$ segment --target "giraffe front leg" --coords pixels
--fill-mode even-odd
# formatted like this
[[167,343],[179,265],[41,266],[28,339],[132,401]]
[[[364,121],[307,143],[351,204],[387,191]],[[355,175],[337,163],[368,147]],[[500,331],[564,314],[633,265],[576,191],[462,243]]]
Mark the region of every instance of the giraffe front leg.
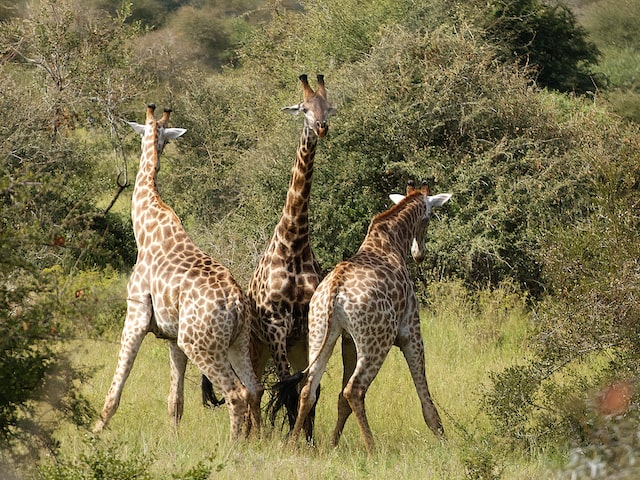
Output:
[[168,398],[168,413],[173,423],[174,430],[177,432],[178,426],[182,417],[184,408],[184,380],[187,363],[187,358],[183,351],[180,349],[175,341],[170,341],[170,348],[171,380],[170,386],[170,390]]
[[148,299],[141,301],[128,300],[127,315],[121,337],[121,345],[116,369],[99,418],[93,429],[94,434],[100,432],[108,423],[118,408],[122,392],[144,337],[148,331],[148,327],[152,312],[151,301],[149,297]]
[[401,350],[407,363],[418,395],[421,403],[423,417],[426,423],[433,433],[440,439],[444,439],[445,435],[441,420],[430,394],[426,378],[424,346],[421,336],[418,334],[404,339],[398,344]]

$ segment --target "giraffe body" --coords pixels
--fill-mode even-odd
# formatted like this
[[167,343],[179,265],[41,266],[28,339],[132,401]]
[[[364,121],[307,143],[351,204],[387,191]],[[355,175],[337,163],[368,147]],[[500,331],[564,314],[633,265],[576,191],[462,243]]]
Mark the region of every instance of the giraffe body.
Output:
[[248,428],[259,430],[261,387],[251,365],[249,351],[250,329],[246,296],[227,268],[210,258],[192,242],[174,211],[162,201],[157,191],[155,180],[159,165],[159,156],[167,140],[183,134],[184,129],[165,129],[169,114],[167,110],[159,122],[153,116],[155,106],[151,105],[147,108],[146,125],[131,124],[142,136],[142,154],[132,199],[132,219],[138,250],[137,261],[128,284],[127,310],[117,367],[99,419],[94,428],[94,432],[100,431],[109,421],[117,409],[123,389],[144,336],[149,333],[168,340],[170,345],[171,383],[167,409],[177,428],[183,412],[184,375],[188,358],[195,364],[223,394],[229,407],[231,421],[230,436],[234,441],[239,435],[246,416],[250,417]]
[[338,338],[342,335],[343,365],[344,369],[342,387],[338,402],[338,419],[333,434],[333,446],[337,445],[346,421],[352,412],[356,416],[367,450],[372,453],[374,446],[373,437],[366,417],[364,404],[366,392],[379,371],[391,347],[396,344],[403,352],[421,403],[423,416],[430,429],[441,438],[444,434],[440,418],[430,396],[425,373],[424,347],[420,329],[419,306],[405,260],[410,247],[415,260],[424,258],[426,231],[432,208],[442,206],[450,197],[449,193],[432,196],[424,185],[419,191],[408,187],[408,195],[388,211],[374,217],[359,251],[350,259],[340,263],[324,278],[311,299],[309,310],[309,365],[304,386],[301,390],[299,412],[290,439],[295,442],[307,414],[317,401],[315,393]]
[[[323,75],[317,75],[318,85],[316,91],[311,88],[305,75],[300,75],[303,91],[303,102],[283,109],[289,113],[304,113],[304,122],[282,214],[271,239],[251,279],[248,294],[253,311],[252,320],[253,364],[258,377],[262,377],[269,357],[273,357],[279,381],[290,377],[292,367],[298,371],[307,365],[307,318],[309,301],[322,278],[321,270],[315,258],[310,244],[308,207],[317,141],[328,133],[328,119],[336,110],[327,102]],[[291,428],[294,422],[297,411],[297,392],[291,392],[292,396],[284,402]],[[313,424],[312,415],[305,426],[306,437],[311,441]],[[271,415],[273,421],[279,407],[275,407]]]

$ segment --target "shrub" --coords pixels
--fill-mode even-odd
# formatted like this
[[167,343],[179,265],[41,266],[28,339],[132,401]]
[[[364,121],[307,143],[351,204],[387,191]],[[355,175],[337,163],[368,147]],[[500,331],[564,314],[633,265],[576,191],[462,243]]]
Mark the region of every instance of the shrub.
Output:
[[509,0],[497,0],[489,4],[489,12],[484,19],[484,28],[489,38],[502,48],[501,58],[508,63],[514,62],[531,67],[535,74],[534,78],[537,85],[561,91],[583,93],[597,90],[593,71],[600,53],[596,45],[588,40],[586,29],[578,24],[575,17],[569,8],[560,1],[547,2],[538,0],[515,1]]
[[488,406],[499,431],[518,441],[530,442],[534,439],[546,444],[563,439],[580,443],[584,434],[585,411],[582,399],[604,382],[613,379],[634,379],[638,376],[640,311],[637,304],[640,281],[638,218],[634,211],[639,200],[636,180],[640,177],[637,146],[640,139],[637,128],[609,122],[605,125],[595,121],[602,136],[623,139],[612,151],[601,148],[609,141],[592,145],[593,162],[589,165],[593,183],[593,205],[591,213],[576,221],[575,225],[558,225],[545,235],[545,248],[540,251],[550,295],[536,307],[537,317],[533,358],[528,361],[495,374],[492,387],[487,394]]
[[116,479],[139,480],[150,480],[154,478],[148,470],[153,460],[146,455],[138,453],[128,454],[123,452],[120,445],[104,445],[97,444],[92,446],[88,451],[80,455],[78,459],[67,461],[60,458],[56,465],[45,466],[40,469],[39,476],[40,480],[75,480],[80,478],[88,480],[105,480]]

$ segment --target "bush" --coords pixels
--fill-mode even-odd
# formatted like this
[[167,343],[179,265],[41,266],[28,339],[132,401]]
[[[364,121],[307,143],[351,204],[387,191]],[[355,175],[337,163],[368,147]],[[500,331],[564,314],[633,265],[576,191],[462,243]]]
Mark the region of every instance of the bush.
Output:
[[640,243],[638,219],[634,209],[640,200],[637,187],[639,158],[636,146],[640,140],[637,128],[610,123],[602,124],[597,121],[590,128],[597,128],[603,137],[622,138],[616,149],[606,151],[602,148],[608,141],[592,146],[593,160],[589,168],[593,179],[593,206],[590,214],[580,219],[572,226],[559,224],[544,236],[546,248],[539,250],[550,294],[538,307],[533,359],[495,374],[487,399],[497,430],[515,440],[529,442],[535,440],[548,444],[564,439],[582,440],[585,409],[577,408],[586,392],[594,391],[603,383],[612,379],[635,379],[639,373],[640,350],[637,339],[640,334],[640,310],[637,304],[640,281]]
[[594,92],[598,87],[593,69],[597,63],[600,53],[595,44],[589,41],[585,29],[577,23],[576,18],[568,7],[559,1],[548,2],[537,0],[514,1],[510,0],[497,0],[489,4],[489,13],[483,18],[485,31],[491,41],[502,47],[501,59],[508,63],[515,62],[522,66],[530,66],[535,73],[534,78],[537,85],[565,92],[584,93],[588,91]]
[[75,480],[80,478],[88,480],[109,480],[113,479],[142,480],[150,480],[154,478],[148,470],[153,460],[143,454],[124,454],[120,445],[110,445],[104,446],[97,444],[90,446],[89,451],[81,454],[77,460],[66,461],[61,458],[56,465],[41,467],[39,474],[40,480]]

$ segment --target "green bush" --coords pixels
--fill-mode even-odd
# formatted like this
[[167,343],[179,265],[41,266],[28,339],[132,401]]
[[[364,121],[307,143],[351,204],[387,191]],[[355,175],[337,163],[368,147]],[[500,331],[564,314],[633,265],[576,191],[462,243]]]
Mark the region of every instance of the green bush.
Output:
[[138,453],[128,454],[122,451],[121,445],[109,445],[105,446],[98,444],[90,446],[88,451],[80,455],[78,459],[67,461],[61,459],[54,465],[41,467],[38,478],[42,480],[75,480],[80,478],[88,480],[150,480],[154,477],[148,471],[153,460],[146,455]]
[[600,52],[594,43],[589,41],[586,30],[579,24],[571,10],[562,1],[518,0],[498,0],[489,3],[488,13],[483,15],[484,29],[491,41],[502,47],[501,59],[508,63],[514,62],[532,69],[536,85],[561,91],[583,93],[596,90],[599,86],[593,70],[597,63]]
[[578,406],[588,392],[596,390],[606,379],[635,379],[639,373],[637,365],[640,355],[638,344],[640,312],[636,301],[640,282],[638,220],[635,210],[639,200],[637,182],[640,177],[637,147],[639,139],[637,128],[618,124],[597,122],[591,127],[599,129],[601,136],[622,139],[614,149],[608,141],[592,146],[593,161],[589,167],[592,178],[593,205],[590,213],[577,220],[574,225],[559,224],[545,235],[545,247],[540,253],[550,295],[536,307],[538,313],[533,344],[535,348],[533,359],[495,374],[488,396],[488,404],[498,430],[516,440],[529,442],[533,439],[545,443],[582,439],[585,414]]

